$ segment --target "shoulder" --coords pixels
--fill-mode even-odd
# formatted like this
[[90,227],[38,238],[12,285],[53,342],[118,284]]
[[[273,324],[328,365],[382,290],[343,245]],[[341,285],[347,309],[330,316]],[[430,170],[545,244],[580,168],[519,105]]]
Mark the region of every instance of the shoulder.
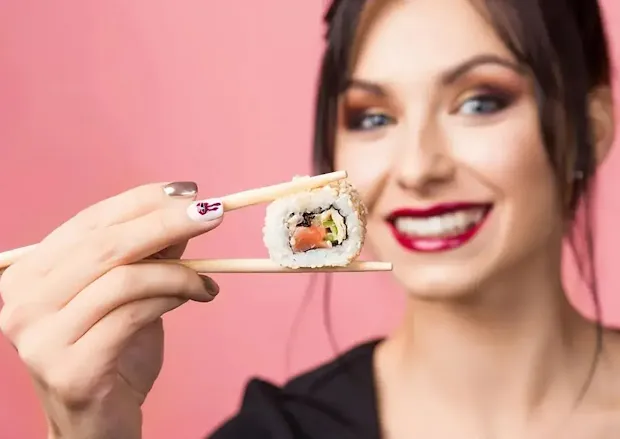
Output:
[[316,368],[292,378],[284,387],[285,392],[293,394],[309,394],[327,397],[337,388],[347,387],[362,384],[372,385],[372,368],[374,349],[378,343],[377,339],[356,346],[333,360],[325,363]]
[[266,380],[255,378],[248,382],[239,411],[216,431],[210,438],[215,439],[225,439],[241,437],[253,438],[290,439],[300,437],[302,431],[305,438],[349,438],[375,437],[366,435],[374,430],[375,405],[372,363],[374,348],[378,341],[370,341],[356,346],[328,362],[294,377],[281,387]]

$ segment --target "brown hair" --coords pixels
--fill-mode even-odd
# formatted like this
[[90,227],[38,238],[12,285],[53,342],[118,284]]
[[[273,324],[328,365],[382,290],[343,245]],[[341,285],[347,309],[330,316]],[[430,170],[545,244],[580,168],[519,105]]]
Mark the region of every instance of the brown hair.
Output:
[[[569,240],[577,257],[580,272],[589,287],[594,304],[597,321],[597,351],[592,367],[592,374],[602,349],[602,318],[595,273],[591,219],[590,187],[596,168],[596,157],[588,107],[588,94],[597,86],[610,84],[610,61],[606,34],[598,0],[481,0],[475,2],[490,21],[498,35],[519,61],[531,72],[536,88],[540,127],[546,150],[560,188],[566,188],[570,196],[566,205],[574,217],[574,228]],[[356,29],[367,0],[334,0],[325,17],[327,25],[326,46],[322,61],[315,115],[314,164],[316,172],[327,172],[333,169],[338,100],[347,83]]]

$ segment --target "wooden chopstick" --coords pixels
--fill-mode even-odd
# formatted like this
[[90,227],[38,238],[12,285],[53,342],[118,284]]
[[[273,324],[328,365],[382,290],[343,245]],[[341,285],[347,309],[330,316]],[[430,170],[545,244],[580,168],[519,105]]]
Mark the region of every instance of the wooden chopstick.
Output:
[[[230,211],[261,203],[269,202],[282,197],[298,192],[317,188],[339,180],[347,178],[347,171],[337,171],[329,173],[308,177],[301,177],[292,181],[282,183],[244,191],[220,197],[225,211]],[[33,250],[36,246],[36,244],[29,246],[15,249],[0,253],[0,271],[15,263],[20,257]]]
[[[183,265],[199,273],[209,274],[212,273],[294,273],[331,272],[379,272],[392,271],[392,263],[376,261],[354,261],[347,266],[339,267],[301,268],[292,269],[294,268],[283,267],[268,259],[182,259],[178,260],[172,259],[150,259],[136,262],[135,264],[158,263],[166,263]],[[4,270],[8,267],[0,268],[0,276]]]
[[221,198],[224,210],[229,211],[253,205],[272,201],[279,198],[299,192],[316,188],[347,178],[347,171],[338,171],[309,177],[301,177],[292,181],[264,187],[248,190],[233,194],[228,195]]
[[0,271],[6,268],[16,262],[19,258],[33,250],[37,244],[19,248],[1,253],[0,254]]
[[183,265],[199,273],[300,273],[323,272],[379,272],[392,270],[392,263],[376,261],[353,261],[349,265],[341,267],[297,268],[291,268],[283,267],[274,262],[269,259],[201,259],[161,260],[154,259],[152,260],[144,260],[137,263],[174,263]]

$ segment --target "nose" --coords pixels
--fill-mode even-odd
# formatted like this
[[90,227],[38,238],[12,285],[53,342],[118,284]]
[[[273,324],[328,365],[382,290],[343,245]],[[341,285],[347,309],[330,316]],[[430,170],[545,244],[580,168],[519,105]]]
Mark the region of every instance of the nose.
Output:
[[427,192],[433,188],[446,183],[453,179],[456,169],[455,163],[450,153],[450,149],[439,127],[433,123],[429,123],[421,127],[409,129],[403,139],[395,158],[396,179],[400,187],[406,190],[411,190],[422,193]]

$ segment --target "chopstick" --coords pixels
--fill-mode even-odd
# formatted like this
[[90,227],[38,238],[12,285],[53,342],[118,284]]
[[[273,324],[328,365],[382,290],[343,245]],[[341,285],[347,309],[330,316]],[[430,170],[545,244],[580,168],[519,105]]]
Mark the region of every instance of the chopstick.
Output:
[[349,265],[341,267],[297,268],[291,268],[283,267],[274,262],[269,259],[199,259],[161,260],[153,259],[141,261],[137,263],[175,263],[183,265],[199,273],[300,273],[323,272],[379,272],[392,270],[392,263],[376,261],[353,261]]
[[33,250],[37,244],[19,248],[1,253],[0,254],[0,274],[2,270],[8,267],[17,261],[19,258]]
[[248,190],[233,194],[228,195],[221,198],[224,210],[229,211],[257,204],[271,201],[298,192],[312,189],[327,185],[327,184],[347,178],[347,171],[337,171],[310,177],[300,177],[295,180],[265,187]]
[[[302,191],[308,190],[324,186],[330,183],[347,178],[347,171],[334,171],[336,172],[327,173],[309,177],[301,177],[291,181],[259,188],[247,190],[221,197],[224,211],[230,211],[258,204],[272,201],[276,199]],[[0,253],[0,272],[14,263],[21,257],[34,249],[36,244]]]
[[[136,262],[135,264],[160,263],[180,264],[200,273],[208,274],[213,273],[296,273],[300,274],[304,273],[321,272],[383,272],[392,270],[392,263],[376,261],[354,261],[347,266],[339,267],[301,268],[292,269],[294,268],[283,267],[268,259],[182,259],[178,260],[172,259],[150,259]],[[0,275],[8,267],[0,268]]]

